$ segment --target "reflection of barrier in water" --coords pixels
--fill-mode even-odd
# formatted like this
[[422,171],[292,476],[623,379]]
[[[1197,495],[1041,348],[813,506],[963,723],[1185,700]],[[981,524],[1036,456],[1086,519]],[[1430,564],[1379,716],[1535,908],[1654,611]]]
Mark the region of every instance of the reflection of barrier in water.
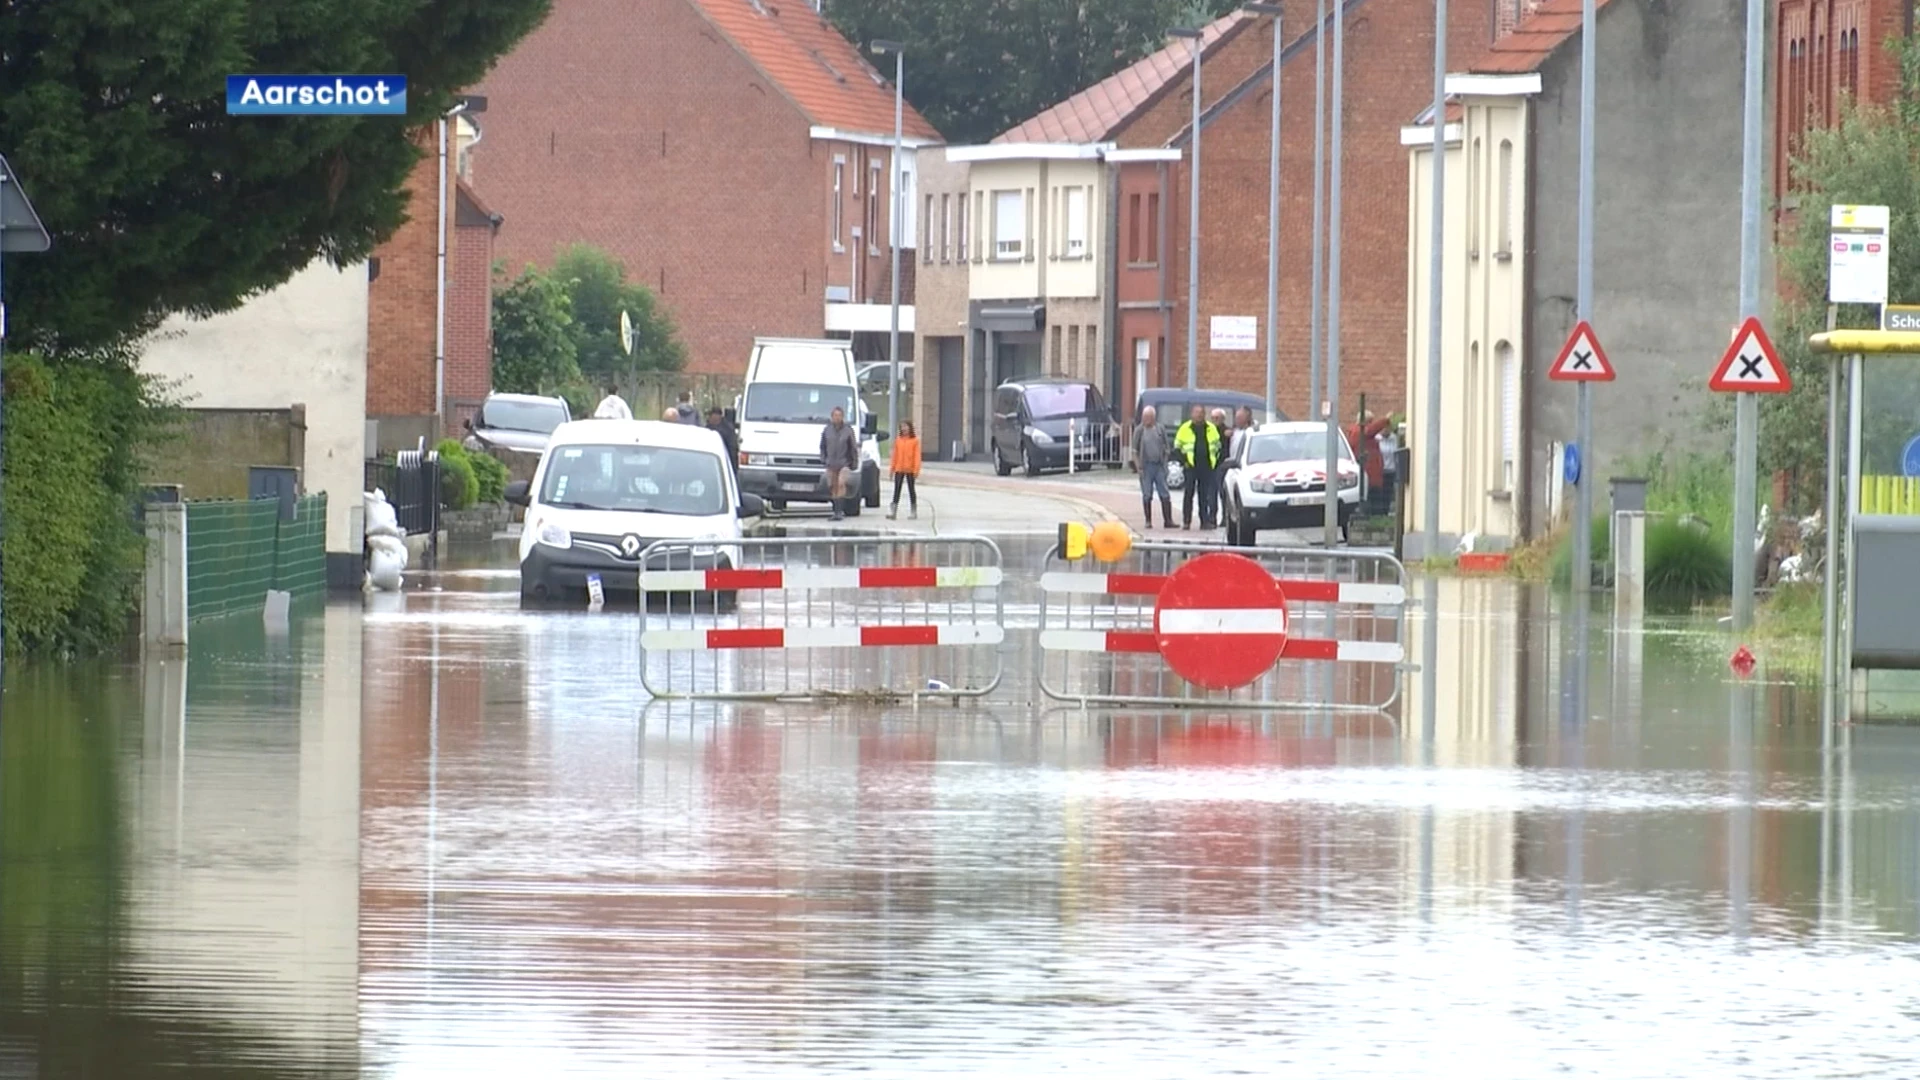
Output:
[[[1831,542],[1824,588],[1823,679],[1828,697],[1823,712],[1826,720],[1920,715],[1920,634],[1913,631],[1912,612],[1920,607],[1920,576],[1911,572],[1920,557],[1920,483],[1891,473],[1904,471],[1920,391],[1920,332],[1848,330],[1813,335],[1812,351],[1829,357],[1827,515]],[[1841,404],[1844,384],[1846,442],[1842,445]]]

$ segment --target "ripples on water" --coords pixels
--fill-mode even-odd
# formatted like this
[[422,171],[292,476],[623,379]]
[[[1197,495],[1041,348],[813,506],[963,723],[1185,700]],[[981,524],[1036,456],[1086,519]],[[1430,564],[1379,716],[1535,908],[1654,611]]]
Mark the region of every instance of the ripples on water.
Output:
[[1485,678],[1513,680],[1505,705],[1441,707],[1433,747],[1384,718],[1173,718],[1005,708],[831,715],[800,707],[639,707],[631,619],[516,612],[511,594],[450,591],[304,617],[287,640],[209,636],[183,670],[16,676],[8,691],[0,875],[0,1077],[25,1076],[1023,1076],[1772,1077],[1920,1075],[1915,899],[1920,863],[1910,777],[1920,744],[1903,729],[1861,729],[1852,753],[1826,762],[1791,690],[1767,689],[1751,744],[1729,745],[1725,685],[1650,645],[1634,717],[1603,701],[1589,724],[1563,724],[1550,661],[1508,638],[1446,665],[1475,679],[1437,687],[1440,702],[1479,701]]

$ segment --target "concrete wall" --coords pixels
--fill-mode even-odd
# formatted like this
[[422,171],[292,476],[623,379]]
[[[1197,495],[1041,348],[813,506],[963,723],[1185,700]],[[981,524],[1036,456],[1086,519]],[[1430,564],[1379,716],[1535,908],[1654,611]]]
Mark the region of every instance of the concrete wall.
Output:
[[368,353],[368,271],[364,264],[338,270],[318,260],[284,284],[234,310],[201,320],[170,317],[144,348],[142,370],[173,382],[188,407],[231,409],[281,409],[304,404],[307,420],[302,480],[305,491],[328,493],[327,551],[359,555],[360,539],[350,533],[351,512],[360,505],[364,481],[364,430]]
[[188,409],[177,437],[164,442],[149,454],[144,476],[153,484],[180,484],[186,499],[243,499],[248,497],[251,466],[305,466],[305,407],[273,409]]
[[[1702,422],[1712,396],[1704,386],[1738,319],[1744,5],[1740,0],[1612,0],[1599,15],[1593,325],[1619,378],[1593,390],[1593,445],[1585,455],[1588,474],[1598,479],[1595,509],[1605,510],[1605,479],[1620,459],[1672,446],[1679,450],[1729,452],[1732,438]],[[1575,322],[1580,52],[1577,35],[1542,67],[1543,89],[1533,107],[1530,241],[1532,266],[1525,357],[1530,416],[1525,439],[1534,522],[1543,518],[1547,485],[1559,482],[1548,459],[1548,443],[1575,437],[1574,385],[1550,382],[1545,374]],[[1773,295],[1769,260],[1762,260],[1762,297]]]
[[[918,358],[914,379],[915,421],[922,435],[923,455],[930,460],[945,458],[947,446],[939,426],[941,403],[941,339],[967,340],[969,270],[963,232],[970,222],[962,220],[969,200],[969,165],[947,161],[943,148],[918,155],[916,181],[921,202],[914,298],[916,315],[913,355]],[[956,362],[965,365],[964,347]],[[948,439],[964,437],[951,431]],[[962,401],[966,399],[962,373]],[[966,419],[962,404],[962,432]]]

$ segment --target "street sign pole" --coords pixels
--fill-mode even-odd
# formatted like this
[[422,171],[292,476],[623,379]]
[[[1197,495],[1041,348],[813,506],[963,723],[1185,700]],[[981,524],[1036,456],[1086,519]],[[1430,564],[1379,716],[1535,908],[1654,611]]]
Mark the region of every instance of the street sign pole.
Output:
[[1436,0],[1435,13],[1433,135],[1431,170],[1430,251],[1425,400],[1419,418],[1424,430],[1424,483],[1421,499],[1423,515],[1423,555],[1427,558],[1439,557],[1441,466],[1441,438],[1440,405],[1443,393],[1441,331],[1443,318],[1445,211],[1445,139],[1446,117],[1445,99],[1447,0]]
[[1330,166],[1327,346],[1325,423],[1327,423],[1324,545],[1331,549],[1338,539],[1339,495],[1337,450],[1341,412],[1340,393],[1343,209],[1345,0],[1335,0],[1332,73],[1331,158]]
[[[1759,277],[1761,249],[1761,164],[1766,0],[1747,0],[1745,53],[1741,220],[1740,311],[1743,320],[1759,316]],[[1732,623],[1735,633],[1746,631],[1752,624],[1754,597],[1754,541],[1757,492],[1757,400],[1750,391],[1736,394],[1735,456],[1736,462],[1732,548]]]
[[[1594,170],[1594,140],[1597,51],[1596,0],[1582,0],[1581,43],[1581,87],[1578,166],[1577,257],[1576,317],[1585,322],[1593,321]],[[1576,440],[1579,468],[1576,484],[1576,511],[1573,526],[1572,584],[1577,597],[1590,591],[1592,579],[1593,451],[1592,446],[1591,386],[1583,379],[1576,388]]]
[[1305,416],[1313,416],[1321,398],[1321,367],[1325,234],[1326,108],[1326,44],[1327,0],[1318,0],[1317,19],[1314,32],[1316,57],[1315,79],[1314,163],[1311,276],[1310,286],[1309,385]]
[[[8,162],[0,156],[0,259],[6,251],[45,252],[50,246],[50,237],[34,211]],[[4,291],[0,289],[0,474],[4,474],[4,342],[8,321],[4,298]],[[0,686],[4,685],[4,646],[0,643]],[[4,537],[4,501],[0,499],[0,544]],[[0,594],[4,588],[4,569],[0,564]],[[0,627],[4,626],[3,599],[0,599]]]

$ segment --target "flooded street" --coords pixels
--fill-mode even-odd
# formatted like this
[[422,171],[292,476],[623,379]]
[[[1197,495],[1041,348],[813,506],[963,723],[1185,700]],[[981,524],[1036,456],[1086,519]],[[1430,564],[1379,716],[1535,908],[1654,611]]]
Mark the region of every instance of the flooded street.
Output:
[[[1920,729],[1890,726],[1842,728],[1824,750],[1817,696],[1777,681],[1732,682],[1708,622],[1654,619],[1620,632],[1595,613],[1582,678],[1547,592],[1502,581],[1415,581],[1407,627],[1411,674],[1390,714],[1084,710],[1050,704],[1034,689],[1036,634],[1009,611],[1004,684],[992,699],[956,706],[649,703],[641,684],[640,621],[630,612],[520,611],[515,574],[487,551],[456,559],[417,590],[297,611],[284,636],[245,618],[196,627],[185,662],[9,669],[0,764],[0,1077],[844,1076],[1911,1077],[1920,1073]],[[1003,538],[1010,581],[1036,578],[1044,539]]]

